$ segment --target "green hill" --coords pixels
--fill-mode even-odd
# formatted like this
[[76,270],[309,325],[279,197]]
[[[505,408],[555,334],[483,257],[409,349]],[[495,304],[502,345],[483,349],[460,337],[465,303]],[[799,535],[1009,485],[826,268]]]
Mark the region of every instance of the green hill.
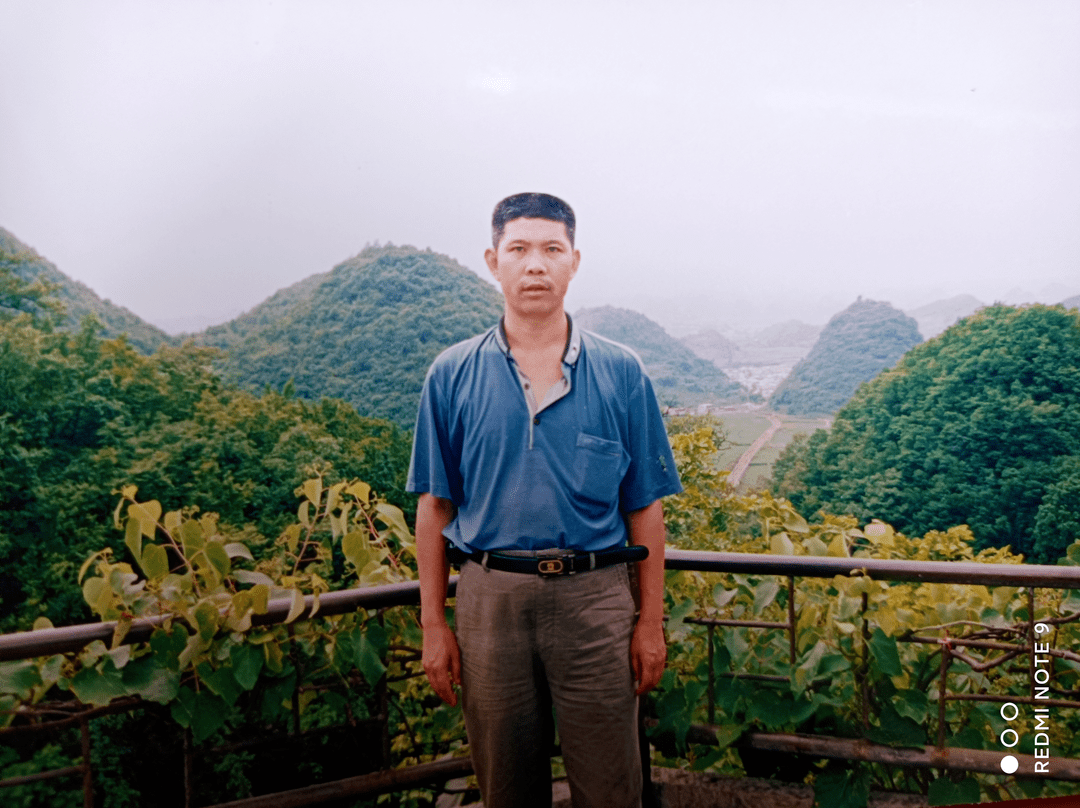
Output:
[[1018,308],[997,305],[982,310],[906,354],[897,366],[865,385],[837,415],[830,432],[818,431],[806,442],[791,445],[773,468],[779,491],[807,514],[816,510],[882,519],[911,536],[967,523],[980,547],[1008,545],[1036,561],[1053,562],[1080,533],[1080,313],[1060,307],[1033,306]]
[[717,403],[745,399],[745,390],[713,364],[699,357],[687,346],[669,335],[661,326],[639,313],[625,309],[605,306],[580,310],[572,316],[579,326],[625,345],[636,351],[646,366],[660,402],[669,406],[688,406],[704,402]]
[[859,386],[893,365],[910,349],[923,341],[915,321],[887,303],[860,299],[832,318],[822,331],[812,349],[794,368],[773,394],[769,402],[773,409],[795,415],[834,413],[849,400]]
[[370,247],[326,273],[315,275],[279,292],[249,312],[224,325],[211,328],[196,337],[196,341],[221,348],[227,353],[217,364],[225,377],[249,389],[282,389],[291,379],[294,392],[304,398],[337,397],[352,403],[363,415],[389,419],[409,429],[414,424],[420,391],[427,369],[436,355],[449,345],[476,334],[496,323],[502,311],[502,296],[495,288],[447,256],[410,247]]
[[86,315],[94,315],[103,325],[102,336],[111,338],[126,334],[129,344],[147,355],[163,344],[175,344],[176,340],[126,309],[101,298],[88,287],[64,274],[55,266],[19,240],[7,230],[0,228],[0,263],[25,282],[40,280],[55,287],[51,295],[64,306],[64,314],[59,325],[63,329],[77,329]]

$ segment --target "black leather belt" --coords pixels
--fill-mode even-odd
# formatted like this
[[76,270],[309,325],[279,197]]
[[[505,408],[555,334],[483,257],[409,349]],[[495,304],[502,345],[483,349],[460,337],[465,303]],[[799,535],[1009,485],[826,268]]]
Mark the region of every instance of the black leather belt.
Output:
[[580,573],[611,566],[617,564],[641,561],[648,557],[648,547],[638,545],[593,552],[565,549],[542,550],[530,555],[509,555],[495,551],[487,552],[475,551],[469,554],[454,545],[447,543],[447,556],[452,565],[459,567],[466,561],[471,560],[486,568],[519,573],[535,574],[547,577]]

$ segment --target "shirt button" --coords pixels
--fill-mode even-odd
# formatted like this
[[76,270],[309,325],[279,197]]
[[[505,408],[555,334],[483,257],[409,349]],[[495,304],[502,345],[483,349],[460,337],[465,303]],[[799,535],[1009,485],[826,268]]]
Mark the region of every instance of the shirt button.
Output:
[[534,425],[539,425],[540,421],[540,418],[538,417],[534,417],[533,421]]

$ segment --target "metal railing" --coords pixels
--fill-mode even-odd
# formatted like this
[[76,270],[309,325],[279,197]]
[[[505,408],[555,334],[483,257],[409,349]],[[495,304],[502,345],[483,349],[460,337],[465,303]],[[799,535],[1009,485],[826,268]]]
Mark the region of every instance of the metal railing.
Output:
[[[796,579],[862,575],[880,581],[1006,586],[1028,589],[1030,625],[1023,643],[966,637],[935,638],[911,635],[897,638],[904,642],[936,644],[942,652],[938,687],[939,731],[936,745],[918,749],[899,749],[862,740],[761,732],[748,732],[739,743],[756,749],[879,762],[884,764],[1000,773],[1001,753],[945,747],[943,738],[944,710],[949,701],[972,700],[1033,703],[1035,694],[1025,697],[949,692],[947,685],[950,665],[955,659],[969,664],[964,648],[999,650],[1005,660],[1028,654],[1030,671],[1034,672],[1034,589],[1080,589],[1080,567],[1064,567],[743,554],[668,549],[666,567],[671,570],[777,576],[787,580],[787,622],[692,618],[684,621],[705,627],[709,652],[708,713],[710,726],[715,722],[715,682],[720,675],[735,675],[714,670],[714,632],[727,627],[788,632],[789,661],[795,662],[797,622]],[[219,804],[218,808],[253,808],[302,806],[443,782],[472,772],[467,758],[454,758],[393,769],[385,758],[380,771],[284,792]],[[94,806],[89,721],[103,715],[140,708],[140,702],[128,699],[100,708],[74,710],[63,716],[37,715],[34,722],[0,729],[0,742],[19,734],[79,726],[82,749],[82,765],[0,781],[0,787],[26,784],[49,778],[82,775],[85,808]],[[78,651],[95,640],[110,641],[116,624],[100,623],[0,635],[0,662]],[[419,583],[410,582],[327,593],[319,597],[318,614],[327,615],[418,604]],[[134,620],[123,641],[127,643],[145,642],[165,617]],[[1052,779],[1080,781],[1080,761],[1051,757]],[[290,601],[272,601],[267,612],[252,619],[256,625],[281,624],[290,610]],[[713,726],[692,727],[692,740],[716,743]],[[1080,700],[1057,699],[1039,704],[1065,708],[1080,708]],[[787,676],[738,673],[741,677],[787,682]],[[1080,656],[1067,649],[1052,649],[1049,655],[1080,661]],[[311,614],[314,599],[310,595],[299,621]],[[185,745],[185,772],[191,771],[190,744]],[[1080,613],[1055,619],[1059,623],[1080,619]],[[866,640],[866,599],[863,595],[863,636]],[[1031,756],[1016,755],[1033,771]],[[385,734],[388,715],[377,715]],[[453,578],[449,594],[453,595],[457,578]],[[862,687],[864,715],[866,694]]]

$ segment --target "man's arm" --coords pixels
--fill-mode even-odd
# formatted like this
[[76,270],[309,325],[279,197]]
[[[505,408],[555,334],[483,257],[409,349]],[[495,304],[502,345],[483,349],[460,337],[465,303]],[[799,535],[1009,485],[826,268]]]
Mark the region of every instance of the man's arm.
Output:
[[631,662],[638,696],[658,685],[664,669],[667,654],[666,641],[663,630],[664,596],[664,561],[665,531],[661,501],[657,500],[649,505],[628,515],[630,544],[647,546],[649,553],[648,558],[639,563],[640,612],[631,643]]
[[432,687],[443,700],[455,706],[458,700],[452,686],[460,684],[460,654],[455,637],[445,620],[445,604],[448,586],[449,564],[445,554],[443,531],[454,517],[453,502],[425,493],[420,496],[417,508],[416,525],[416,550],[420,585],[421,623],[423,634],[422,664]]

